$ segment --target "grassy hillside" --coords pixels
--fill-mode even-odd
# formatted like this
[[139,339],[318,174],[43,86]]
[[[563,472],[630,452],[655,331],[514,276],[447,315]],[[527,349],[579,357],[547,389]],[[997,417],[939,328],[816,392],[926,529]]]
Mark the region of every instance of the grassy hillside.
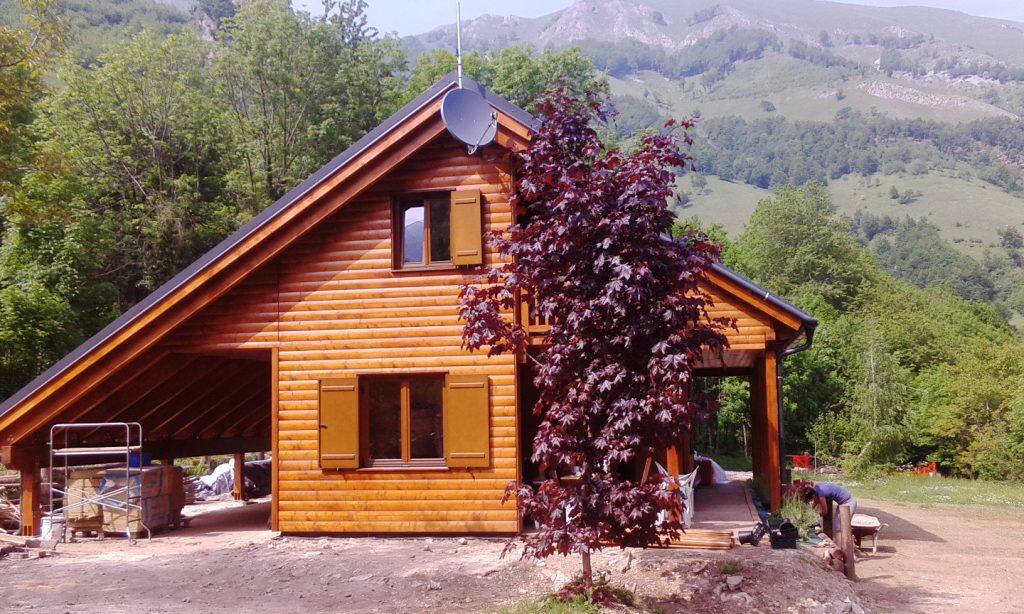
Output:
[[[952,84],[940,79],[910,81],[886,76],[871,67],[863,75],[836,68],[825,68],[797,60],[784,53],[770,53],[760,60],[737,63],[734,71],[710,88],[703,87],[698,79],[674,80],[650,70],[610,78],[613,94],[630,96],[647,101],[667,116],[690,116],[698,109],[706,117],[736,115],[751,118],[767,116],[761,101],[769,101],[774,107],[772,113],[802,120],[829,121],[844,107],[877,111],[894,118],[919,118],[939,121],[960,122],[991,117],[1014,117],[1015,113],[978,98],[990,90],[970,84]],[[1024,85],[1005,85],[1002,98],[1012,101],[1024,90]]]
[[[963,252],[978,259],[983,257],[985,250],[994,248],[998,240],[997,229],[1011,225],[1024,232],[1024,200],[1007,194],[981,181],[932,173],[923,175],[898,174],[892,175],[877,174],[866,177],[848,177],[831,182],[828,187],[833,201],[842,213],[852,216],[858,210],[898,218],[904,217],[925,218],[939,227],[941,236]],[[735,238],[743,229],[759,200],[771,196],[772,192],[745,184],[725,181],[707,176],[707,187],[701,191],[695,191],[686,177],[681,180],[680,187],[689,194],[689,203],[677,212],[682,217],[697,216],[707,224],[720,224]],[[920,194],[911,204],[900,204],[889,195],[892,185],[901,191],[912,190]]]

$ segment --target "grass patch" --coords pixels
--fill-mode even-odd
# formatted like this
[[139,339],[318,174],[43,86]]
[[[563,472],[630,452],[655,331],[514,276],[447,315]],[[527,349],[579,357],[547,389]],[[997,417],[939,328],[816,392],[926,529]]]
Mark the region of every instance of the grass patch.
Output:
[[939,477],[932,478],[907,475],[891,475],[877,478],[856,478],[845,476],[829,476],[829,480],[843,484],[858,498],[919,504],[950,504],[1024,508],[1024,483],[998,482]]
[[747,457],[739,456],[732,456],[716,455],[712,457],[724,470],[739,471],[748,471],[752,470],[752,459]]
[[596,605],[587,601],[584,597],[580,596],[570,600],[562,600],[551,596],[524,602],[498,610],[496,614],[600,614],[600,608]]
[[784,499],[783,505],[778,511],[773,513],[775,517],[789,520],[798,529],[798,535],[800,539],[805,539],[812,534],[812,527],[820,522],[820,517],[816,511],[808,504],[795,497],[789,497]]
[[721,562],[719,566],[719,570],[722,575],[731,575],[735,574],[743,569],[743,564],[741,560],[736,559],[732,559]]
[[[600,605],[596,604],[586,595],[577,594],[570,596],[566,596],[567,589],[563,588],[560,593],[522,602],[497,610],[495,614],[599,614],[603,611]],[[657,604],[648,603],[639,599],[629,590],[622,588],[610,586],[606,583],[602,582],[595,585],[591,590],[605,590],[604,603],[615,606],[625,606],[634,611],[646,612],[657,614],[663,611]]]

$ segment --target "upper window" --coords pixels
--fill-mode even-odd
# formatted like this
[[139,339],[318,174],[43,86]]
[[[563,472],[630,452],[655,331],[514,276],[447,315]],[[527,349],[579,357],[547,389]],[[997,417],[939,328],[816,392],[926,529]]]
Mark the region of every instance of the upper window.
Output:
[[400,266],[430,265],[440,263],[451,263],[451,236],[450,201],[447,196],[442,198],[434,197],[403,201],[398,208],[398,218],[401,237],[401,256],[399,260]]
[[430,267],[473,266],[482,264],[482,213],[480,192],[475,190],[407,197],[397,200],[394,211],[394,265],[395,269]]

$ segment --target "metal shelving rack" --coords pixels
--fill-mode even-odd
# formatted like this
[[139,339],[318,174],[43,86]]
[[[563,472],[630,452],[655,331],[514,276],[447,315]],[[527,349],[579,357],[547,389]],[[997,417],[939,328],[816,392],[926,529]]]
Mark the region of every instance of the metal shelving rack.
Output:
[[[151,529],[143,523],[142,492],[142,466],[132,467],[132,454],[141,460],[143,438],[141,424],[134,422],[109,422],[105,423],[79,423],[57,424],[50,428],[49,463],[51,486],[48,499],[48,511],[51,523],[56,514],[63,518],[62,541],[66,536],[69,510],[93,504],[123,512],[125,516],[125,532],[130,544],[136,543],[131,530],[133,516],[146,531],[147,538],[151,540]],[[97,457],[106,456],[116,457],[124,456],[125,485],[100,494],[78,493],[80,500],[72,504],[67,503],[70,489],[69,468],[69,458],[85,456]],[[72,444],[68,436],[73,432],[87,429],[94,431],[112,431],[111,440],[116,441],[123,435],[123,445],[102,446],[101,447]],[[64,469],[64,489],[56,491],[61,495],[62,505],[54,510],[54,496],[53,477],[55,468]],[[138,494],[132,495],[132,474],[139,476]],[[64,463],[55,467],[55,459]]]

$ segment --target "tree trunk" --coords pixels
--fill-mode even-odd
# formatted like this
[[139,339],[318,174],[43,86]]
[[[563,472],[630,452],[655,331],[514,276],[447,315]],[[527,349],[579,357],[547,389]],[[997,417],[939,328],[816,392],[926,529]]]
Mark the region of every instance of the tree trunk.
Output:
[[582,563],[582,581],[586,588],[593,585],[593,573],[591,561],[591,555],[588,548],[581,553]]

